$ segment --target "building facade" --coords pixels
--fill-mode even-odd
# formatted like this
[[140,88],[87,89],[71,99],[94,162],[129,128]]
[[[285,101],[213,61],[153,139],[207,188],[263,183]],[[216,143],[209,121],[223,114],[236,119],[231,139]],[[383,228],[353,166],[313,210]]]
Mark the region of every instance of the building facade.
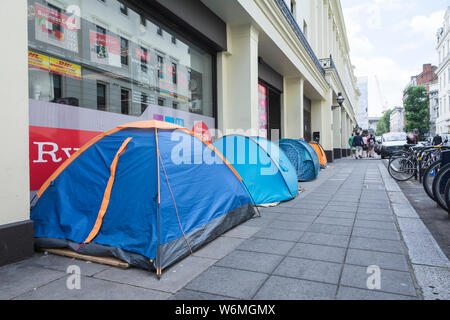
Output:
[[369,133],[376,135],[377,129],[377,125],[381,118],[379,117],[370,117],[368,118],[369,128]]
[[448,7],[445,14],[443,26],[438,30],[437,37],[437,50],[439,58],[439,64],[437,72],[439,87],[439,102],[437,122],[436,124],[437,132],[442,135],[446,135],[450,133],[450,7]]
[[403,95],[403,102],[404,104],[408,96],[406,91],[411,87],[422,86],[426,88],[429,98],[429,103],[428,107],[430,116],[430,124],[429,128],[428,133],[425,133],[425,136],[435,136],[436,132],[437,112],[436,107],[434,104],[435,100],[433,100],[436,96],[436,86],[438,83],[438,77],[436,72],[438,67],[434,66],[431,64],[423,64],[423,71],[418,75],[411,77],[411,81],[404,90]]
[[368,102],[368,77],[361,77],[363,78],[358,78],[358,87],[361,93],[358,104],[358,123],[360,127],[364,130],[368,130],[369,128]]
[[398,107],[393,110],[393,111],[390,116],[390,132],[404,132],[405,128],[405,110],[402,108]]
[[[357,123],[358,88],[349,55],[349,47],[340,2],[336,0],[311,1],[307,0],[144,0],[18,0],[0,4],[2,33],[10,48],[3,61],[2,94],[5,104],[15,107],[5,110],[8,121],[1,129],[7,140],[10,157],[0,159],[0,163],[5,170],[0,173],[0,181],[11,181],[1,185],[0,248],[0,266],[32,253],[32,223],[29,219],[30,198],[57,167],[89,140],[100,133],[124,123],[155,119],[178,124],[194,131],[210,141],[229,133],[264,136],[271,139],[284,138],[319,140],[326,151],[330,161],[348,154],[347,140]],[[341,95],[346,99],[340,108],[336,99]]]

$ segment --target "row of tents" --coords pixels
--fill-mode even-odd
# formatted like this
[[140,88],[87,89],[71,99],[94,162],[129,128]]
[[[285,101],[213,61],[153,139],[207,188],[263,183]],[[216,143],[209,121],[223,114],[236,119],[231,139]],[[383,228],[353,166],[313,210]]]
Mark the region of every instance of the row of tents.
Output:
[[326,166],[326,156],[320,145],[299,140],[282,140],[276,144],[262,138],[235,135],[223,137],[213,144],[209,144],[191,131],[173,124],[157,121],[144,121],[121,126],[106,132],[90,141],[59,167],[57,171],[46,181],[37,194],[38,200],[30,213],[35,226],[36,248],[70,248],[81,254],[116,257],[134,266],[156,271],[158,277],[166,268],[227,231],[255,216],[255,206],[271,204],[292,200],[298,195],[298,181],[309,181],[317,178],[321,166]]

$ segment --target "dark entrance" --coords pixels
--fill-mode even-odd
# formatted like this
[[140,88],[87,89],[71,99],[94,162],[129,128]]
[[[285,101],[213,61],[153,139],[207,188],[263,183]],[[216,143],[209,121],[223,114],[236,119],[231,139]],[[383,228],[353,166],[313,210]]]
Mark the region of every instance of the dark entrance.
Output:
[[304,139],[307,141],[312,141],[311,119],[311,102],[308,98],[304,97],[304,110],[303,114],[304,124]]
[[[268,139],[270,140],[274,139],[275,140],[281,139],[281,94],[279,91],[269,88],[268,89]],[[272,130],[278,130],[278,134],[276,131],[272,132]]]

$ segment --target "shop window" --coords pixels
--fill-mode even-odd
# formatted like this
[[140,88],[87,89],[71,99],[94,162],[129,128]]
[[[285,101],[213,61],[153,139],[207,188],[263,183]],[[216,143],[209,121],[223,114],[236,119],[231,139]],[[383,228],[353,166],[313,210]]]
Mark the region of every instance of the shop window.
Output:
[[106,85],[102,83],[97,83],[97,109],[102,111],[106,111],[107,103],[106,93],[107,89],[106,90]]
[[[209,52],[191,43],[181,35],[167,28],[162,29],[160,22],[140,11],[135,12],[116,0],[108,0],[106,8],[103,0],[89,2],[89,8],[84,1],[66,0],[61,8],[40,0],[28,0],[29,89],[30,109],[39,104],[33,102],[42,101],[50,103],[52,108],[57,108],[60,104],[80,107],[71,111],[72,117],[86,109],[110,112],[119,114],[138,115],[144,111],[144,106],[177,106],[177,110],[213,118],[213,94],[214,82],[213,70],[214,58]],[[75,16],[75,25],[66,23],[74,14],[63,10],[72,6],[80,6],[81,16]],[[153,32],[135,32],[142,24],[146,24]],[[121,19],[122,14],[134,15],[136,19]],[[103,112],[97,116],[105,117]]]
[[146,48],[141,47],[141,54],[140,58],[141,64],[141,71],[145,73],[147,73],[148,69],[147,63],[148,51]]
[[121,62],[122,66],[128,66],[129,62],[128,63],[129,57],[128,58],[129,53],[129,43],[127,39],[123,38],[121,38]]
[[148,106],[148,95],[144,93],[142,93],[141,96],[141,113],[144,113]]
[[127,89],[122,88],[121,91],[121,113],[125,115],[128,115],[130,110],[130,91]]

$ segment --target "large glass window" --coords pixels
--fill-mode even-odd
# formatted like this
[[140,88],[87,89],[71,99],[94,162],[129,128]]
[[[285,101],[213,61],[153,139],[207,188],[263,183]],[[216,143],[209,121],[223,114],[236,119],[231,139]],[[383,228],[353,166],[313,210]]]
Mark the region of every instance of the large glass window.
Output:
[[212,55],[187,41],[181,36],[153,22],[151,17],[143,16],[142,12],[136,12],[116,0],[100,1],[80,0],[28,0],[29,62],[29,99],[47,103],[62,104],[126,115],[139,116],[146,110],[146,106],[162,106],[209,117],[213,117],[213,60]]

